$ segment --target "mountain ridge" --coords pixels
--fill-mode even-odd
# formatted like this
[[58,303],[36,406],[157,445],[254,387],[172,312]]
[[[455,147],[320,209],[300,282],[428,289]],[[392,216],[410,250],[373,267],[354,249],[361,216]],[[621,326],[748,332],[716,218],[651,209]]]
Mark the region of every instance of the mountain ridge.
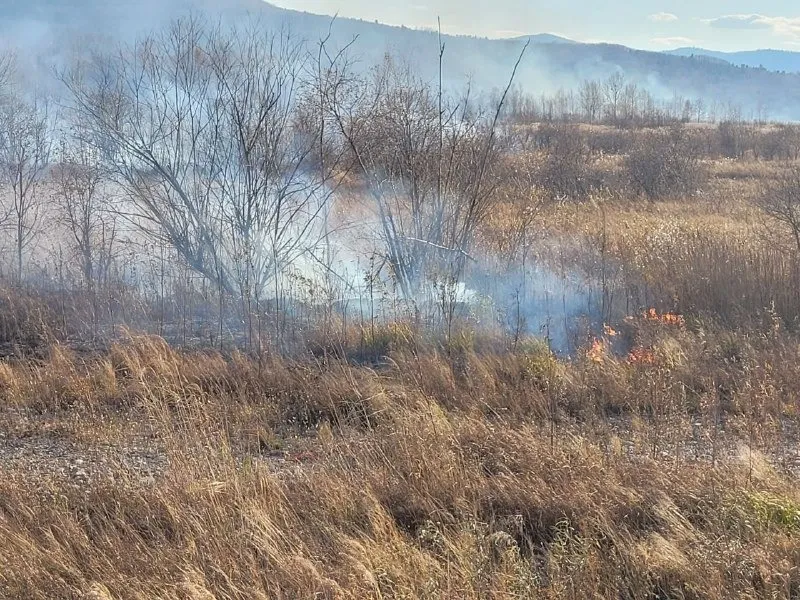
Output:
[[730,52],[709,50],[704,48],[694,47],[683,47],[665,52],[668,54],[687,57],[694,56],[706,56],[726,61],[736,66],[743,65],[752,68],[762,68],[776,72],[800,73],[800,52],[767,48],[745,51],[736,51]]
[[[585,79],[604,79],[618,72],[661,99],[680,97],[740,105],[744,114],[765,112],[772,118],[800,120],[800,75],[734,65],[729,61],[698,53],[688,56],[634,49],[617,44],[587,44],[548,34],[537,35],[500,39],[445,35],[445,70],[449,85],[463,87],[469,80],[474,87],[487,92],[503,87],[525,41],[533,41],[517,74],[517,84],[527,92],[552,94],[560,88],[576,90]],[[44,73],[52,61],[64,60],[65,41],[102,34],[105,39],[131,39],[187,11],[202,11],[226,20],[234,20],[254,14],[270,25],[287,27],[312,42],[333,31],[332,43],[341,47],[355,39],[351,52],[366,66],[380,61],[387,52],[402,55],[424,78],[435,79],[438,53],[437,32],[339,17],[332,22],[332,17],[282,8],[257,0],[143,0],[135,6],[121,0],[106,2],[98,0],[28,0],[23,4],[0,7],[0,34],[23,50],[20,55],[36,55]]]

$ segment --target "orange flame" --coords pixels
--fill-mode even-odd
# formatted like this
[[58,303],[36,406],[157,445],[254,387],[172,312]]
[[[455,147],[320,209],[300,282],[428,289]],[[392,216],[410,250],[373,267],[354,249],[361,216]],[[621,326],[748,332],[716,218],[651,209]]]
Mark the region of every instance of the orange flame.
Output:
[[609,337],[615,337],[619,335],[617,331],[613,329],[610,325],[604,325],[604,335],[608,336]]
[[675,313],[670,312],[659,315],[658,311],[654,308],[650,308],[643,317],[647,320],[660,322],[668,325],[672,325],[681,327],[685,325],[685,320],[683,316]]
[[642,347],[638,347],[631,350],[626,361],[630,364],[654,364],[656,359],[655,355],[652,349],[648,349]]
[[591,347],[587,350],[587,358],[593,362],[598,363],[602,363],[604,359],[605,355],[605,342],[601,339],[595,338],[592,343]]

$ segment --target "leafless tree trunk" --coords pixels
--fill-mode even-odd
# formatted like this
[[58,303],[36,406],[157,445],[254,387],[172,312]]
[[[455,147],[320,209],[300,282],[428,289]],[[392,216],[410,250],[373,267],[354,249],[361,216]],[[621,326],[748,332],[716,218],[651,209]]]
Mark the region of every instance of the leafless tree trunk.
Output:
[[342,85],[333,89],[326,100],[332,118],[350,150],[375,206],[380,237],[385,246],[385,259],[404,298],[413,301],[427,284],[453,285],[459,280],[477,228],[487,216],[496,184],[494,169],[500,155],[496,134],[500,115],[513,78],[492,112],[474,105],[468,90],[460,99],[444,98],[442,93],[416,78],[408,67],[400,66],[388,58],[369,80],[345,76]]
[[256,288],[261,290],[302,254],[314,251],[322,234],[318,219],[330,197],[329,172],[309,168],[318,138],[299,127],[296,108],[316,89],[315,82],[304,79],[306,58],[301,45],[284,33],[268,34],[257,27],[235,30],[210,27],[200,18],[175,21],[169,28],[129,49],[124,48],[87,68],[76,67],[62,77],[74,95],[76,111],[90,128],[90,139],[105,156],[110,170],[127,193],[131,203],[125,216],[150,238],[160,236],[184,258],[191,268],[250,306]]
[[61,147],[59,164],[55,166],[52,175],[56,204],[59,209],[59,218],[69,234],[73,250],[79,258],[80,270],[92,307],[92,319],[93,333],[97,333],[99,312],[98,307],[98,286],[101,282],[112,258],[116,234],[116,224],[110,213],[104,194],[105,178],[103,171],[96,162],[92,149],[79,142],[72,144],[64,142]]
[[16,264],[15,277],[18,284],[23,280],[23,259],[25,251],[38,235],[42,213],[42,203],[38,192],[43,180],[43,175],[50,162],[51,141],[46,104],[40,101],[29,102],[15,94],[0,103],[0,183],[10,191],[10,200],[4,208],[5,215],[13,229]]
[[617,124],[618,120],[620,104],[622,100],[625,86],[625,78],[622,73],[616,72],[607,79],[603,84],[603,91],[608,107],[609,116],[613,124]]
[[764,213],[773,223],[784,230],[791,238],[793,247],[800,257],[800,167],[792,167],[776,181],[770,184],[759,199],[759,204]]
[[599,84],[595,81],[586,80],[581,84],[579,92],[580,98],[580,103],[584,113],[585,118],[591,123],[596,121],[602,108],[603,100],[602,90]]
[[12,80],[15,68],[15,58],[13,54],[9,53],[0,54],[0,101],[4,100],[10,92],[9,88]]

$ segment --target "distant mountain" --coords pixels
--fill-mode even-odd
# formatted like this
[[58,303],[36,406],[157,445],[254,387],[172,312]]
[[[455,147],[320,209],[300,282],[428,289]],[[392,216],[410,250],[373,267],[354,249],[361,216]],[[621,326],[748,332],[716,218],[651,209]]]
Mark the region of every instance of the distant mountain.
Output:
[[[636,50],[619,45],[579,43],[549,34],[532,36],[532,43],[518,73],[517,83],[530,94],[552,93],[561,88],[576,89],[584,79],[603,79],[618,71],[663,100],[679,96],[739,105],[746,116],[758,110],[772,118],[800,120],[800,74],[778,73],[765,69],[736,66],[727,58],[721,59],[708,54],[684,55]],[[189,10],[208,12],[214,19],[235,20],[247,15],[255,16],[268,25],[287,28],[307,40],[317,41],[331,29],[331,17],[283,9],[258,0],[12,0],[0,0],[0,46],[4,41],[20,48],[19,55],[32,60],[31,77],[50,72],[52,62],[65,61],[70,48],[83,47],[87,38],[101,38],[107,47],[111,40],[128,40]],[[362,20],[339,18],[332,25],[332,45],[342,46],[355,39],[351,50],[364,66],[375,64],[388,52],[401,55],[424,77],[435,80],[438,42],[436,33],[380,24]],[[463,87],[469,79],[474,89],[489,91],[504,86],[526,37],[496,40],[462,36],[443,36],[446,47],[444,64],[448,85]]]
[[771,71],[793,73],[800,73],[800,52],[766,49],[751,51],[729,52],[714,51],[701,48],[686,47],[666,52],[669,54],[686,57],[693,56],[706,56],[725,61],[734,65],[742,65],[754,68],[763,68]]
[[528,36],[518,36],[511,39],[524,41],[530,39],[533,44],[573,44],[578,43],[573,40],[552,34],[546,33],[536,34]]

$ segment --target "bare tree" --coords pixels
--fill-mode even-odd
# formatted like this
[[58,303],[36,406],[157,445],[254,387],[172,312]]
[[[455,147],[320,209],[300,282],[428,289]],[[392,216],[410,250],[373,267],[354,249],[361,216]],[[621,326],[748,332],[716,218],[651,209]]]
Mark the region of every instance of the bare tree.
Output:
[[581,85],[579,90],[580,102],[585,118],[592,124],[599,118],[603,104],[603,93],[600,84],[595,81],[584,80]]
[[563,123],[555,126],[546,127],[547,131],[540,134],[547,139],[546,152],[537,169],[537,184],[551,200],[582,199],[590,192],[591,186],[590,154],[585,135],[578,125]]
[[117,227],[107,205],[105,173],[97,163],[93,150],[80,142],[71,144],[67,140],[61,144],[59,165],[54,166],[51,179],[54,186],[55,202],[59,209],[59,220],[64,226],[69,236],[68,240],[77,257],[82,278],[91,302],[93,328],[96,334],[99,316],[98,303],[98,287],[106,280],[113,256]]
[[703,122],[706,118],[707,114],[706,103],[703,97],[699,97],[695,100],[694,105],[696,120],[699,123]]
[[759,199],[759,205],[769,219],[784,228],[785,232],[790,235],[796,250],[800,254],[800,167],[792,167],[783,174],[777,180],[770,184]]
[[624,75],[620,72],[616,72],[603,83],[603,93],[607,107],[608,115],[612,123],[616,124],[618,119],[620,104],[622,100],[626,83]]
[[622,92],[620,101],[621,119],[627,123],[632,122],[637,116],[641,116],[639,112],[638,102],[640,90],[636,83],[631,82],[626,84]]
[[3,54],[0,54],[0,101],[6,98],[10,90],[9,89],[14,72],[15,66],[15,56],[11,53],[7,53]]
[[477,228],[489,212],[496,183],[492,172],[501,152],[497,137],[497,125],[510,84],[491,112],[475,106],[468,90],[460,99],[445,98],[440,87],[437,91],[416,77],[410,69],[388,58],[370,79],[343,78],[350,83],[333,90],[327,101],[332,117],[351,151],[358,171],[365,180],[376,210],[380,236],[385,246],[385,259],[403,296],[414,301],[424,286],[443,283],[449,287],[459,280]]
[[23,278],[23,254],[40,232],[43,205],[38,191],[43,182],[43,175],[50,162],[51,140],[46,103],[39,100],[30,102],[14,94],[0,104],[0,184],[8,190],[11,197],[4,208],[6,220],[13,229],[16,263],[15,277],[19,284]]
[[225,292],[238,295],[247,309],[297,257],[313,251],[322,234],[318,219],[331,197],[330,169],[314,168],[318,136],[298,116],[298,108],[317,88],[315,81],[304,79],[307,57],[302,45],[285,32],[267,33],[255,23],[242,30],[208,26],[201,18],[191,18],[174,22],[169,28],[113,55],[101,56],[90,69],[75,68],[63,77],[75,98],[75,107],[90,129],[90,140],[106,155],[109,169],[131,200],[126,217],[152,239],[160,238],[175,249],[192,269],[218,284]]
[[651,199],[659,199],[672,196],[694,196],[706,179],[707,174],[702,162],[698,145],[682,125],[676,125],[666,132],[655,131],[641,137],[634,146],[625,159],[625,169],[630,184],[634,192],[645,195]]

